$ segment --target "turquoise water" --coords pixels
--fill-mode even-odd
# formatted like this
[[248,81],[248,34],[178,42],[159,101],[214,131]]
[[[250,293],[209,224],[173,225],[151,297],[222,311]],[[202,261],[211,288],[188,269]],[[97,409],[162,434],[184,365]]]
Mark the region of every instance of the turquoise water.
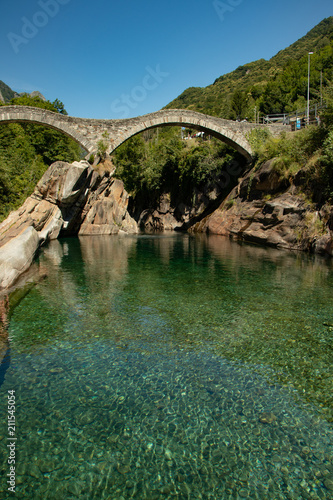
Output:
[[5,477],[8,472],[7,393],[14,389],[16,398],[16,499],[194,499],[333,499],[333,408],[332,365],[333,309],[333,263],[320,258],[232,243],[221,237],[195,237],[174,234],[165,236],[99,237],[55,241],[43,250],[38,261],[40,272],[48,276],[34,287],[14,310],[9,327],[10,349],[1,390],[0,420],[1,498],[15,497],[8,492]]

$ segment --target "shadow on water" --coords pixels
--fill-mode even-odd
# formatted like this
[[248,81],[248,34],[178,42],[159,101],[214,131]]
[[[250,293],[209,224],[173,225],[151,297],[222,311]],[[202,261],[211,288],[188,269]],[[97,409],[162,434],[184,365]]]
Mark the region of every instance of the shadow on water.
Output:
[[8,347],[6,352],[4,356],[0,365],[0,389],[5,379],[6,372],[10,365],[10,348]]

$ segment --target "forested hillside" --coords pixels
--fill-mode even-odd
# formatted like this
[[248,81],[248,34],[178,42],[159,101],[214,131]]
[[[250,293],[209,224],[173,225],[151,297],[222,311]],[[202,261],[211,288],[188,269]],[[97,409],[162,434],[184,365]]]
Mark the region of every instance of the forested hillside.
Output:
[[260,112],[261,116],[268,114],[290,112],[299,109],[305,108],[307,95],[308,59],[308,52],[312,50],[311,63],[310,96],[311,101],[321,102],[321,85],[324,89],[333,78],[333,17],[325,19],[302,38],[287,48],[281,51],[268,61],[261,59],[239,67],[232,72],[217,78],[213,84],[204,88],[194,87],[188,88],[165,108],[178,108],[189,109],[229,119],[246,118],[251,121],[255,121],[255,110]]
[[[72,140],[63,134],[52,129],[33,124],[15,123],[11,124],[0,124],[0,221],[7,216],[10,211],[19,207],[32,192],[38,181],[51,163],[57,160],[72,161],[80,159],[82,153],[80,147]],[[22,96],[10,99],[9,104],[34,106],[43,108],[55,112],[66,113],[63,105],[58,99],[53,102],[45,101],[39,97]]]

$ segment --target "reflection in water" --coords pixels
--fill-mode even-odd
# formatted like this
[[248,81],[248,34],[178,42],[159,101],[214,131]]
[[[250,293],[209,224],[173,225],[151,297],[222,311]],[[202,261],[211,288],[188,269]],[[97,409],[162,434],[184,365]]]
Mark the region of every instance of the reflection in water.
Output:
[[[17,467],[17,498],[148,499],[170,498],[217,499],[259,498],[267,500],[310,498],[332,498],[332,380],[331,376],[333,316],[331,305],[333,282],[332,264],[323,259],[233,243],[220,237],[178,235],[142,236],[128,237],[85,237],[54,242],[45,248],[39,260],[40,272],[49,276],[36,286],[14,311],[9,328],[12,344],[12,359],[1,392],[16,389],[20,454]],[[7,467],[5,412],[3,406],[0,410],[0,442],[3,470]]]
[[135,240],[127,237],[118,237],[110,246],[110,238],[107,236],[98,237],[98,238],[88,236],[80,237],[80,245],[84,267],[85,276],[90,289],[94,295],[107,289],[108,294],[113,294],[116,289],[117,284],[124,281],[128,271],[128,261],[129,255],[135,245]]

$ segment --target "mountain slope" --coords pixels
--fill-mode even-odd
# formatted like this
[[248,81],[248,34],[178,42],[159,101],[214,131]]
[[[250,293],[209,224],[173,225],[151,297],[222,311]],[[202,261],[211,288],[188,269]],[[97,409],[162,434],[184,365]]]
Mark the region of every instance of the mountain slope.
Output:
[[13,99],[19,97],[26,95],[33,97],[37,96],[38,97],[44,101],[46,101],[45,97],[38,91],[35,91],[29,94],[23,93],[18,93],[14,91],[6,84],[2,81],[0,79],[0,102],[7,103]]
[[[333,16],[322,21],[302,38],[277,54],[268,61],[262,59],[240,66],[232,72],[221,76],[211,85],[204,88],[198,87],[190,87],[174,100],[166,106],[166,109],[175,108],[181,108],[190,109],[216,116],[233,119],[247,115],[252,119],[255,107],[263,113],[276,112],[284,112],[289,107],[301,105],[306,93],[307,61],[309,51],[313,51],[316,64],[313,68],[312,88],[319,88],[320,70],[322,70],[324,83],[331,77],[333,66]],[[291,85],[296,86],[296,90],[288,87],[282,91],[289,93],[289,102],[278,102],[270,110],[269,103],[270,96],[264,96],[268,85],[282,78],[285,73],[289,76],[289,72],[294,74]],[[233,102],[233,96],[235,92],[242,92],[244,104],[241,114]],[[285,109],[275,109],[280,107]]]
[[0,101],[7,103],[8,102],[19,94],[15,92],[7,85],[2,81],[0,79]]

